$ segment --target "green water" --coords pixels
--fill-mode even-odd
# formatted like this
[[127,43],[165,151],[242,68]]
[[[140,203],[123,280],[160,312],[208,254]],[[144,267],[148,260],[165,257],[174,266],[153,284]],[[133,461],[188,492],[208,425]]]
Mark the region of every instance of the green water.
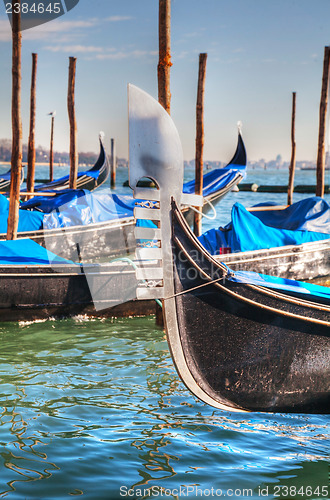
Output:
[[[205,405],[191,395],[180,381],[172,364],[163,330],[155,326],[154,318],[144,318],[93,321],[79,318],[30,324],[0,324],[0,498],[11,500],[61,500],[79,496],[87,500],[133,498],[162,498],[211,497],[254,498],[319,499],[328,497],[329,421],[327,416],[241,414],[221,412]],[[203,220],[204,230],[228,222],[232,204],[238,201],[246,206],[268,201],[284,204],[287,196],[283,193],[253,193],[229,193],[217,208],[215,221]],[[250,171],[246,181],[261,184],[285,184],[288,173],[279,171]],[[315,172],[297,171],[297,184],[315,184]],[[128,193],[129,189],[120,187],[127,178],[127,169],[117,169],[118,192]],[[294,202],[308,196],[294,193]],[[187,169],[186,178],[192,178],[193,170]]]
[[[12,499],[63,499],[78,495],[85,499],[150,498],[144,490],[160,493],[157,498],[172,498],[185,497],[189,486],[189,498],[200,496],[212,488],[223,496],[261,498],[260,492],[268,493],[268,498],[327,498],[321,488],[328,485],[329,428],[327,416],[241,414],[221,412],[201,403],[186,390],[173,368],[163,330],[155,326],[154,317],[144,318],[108,320],[88,320],[78,317],[73,319],[27,324],[1,324],[0,329],[1,354],[0,417],[0,497]],[[230,495],[230,490],[242,495]]]

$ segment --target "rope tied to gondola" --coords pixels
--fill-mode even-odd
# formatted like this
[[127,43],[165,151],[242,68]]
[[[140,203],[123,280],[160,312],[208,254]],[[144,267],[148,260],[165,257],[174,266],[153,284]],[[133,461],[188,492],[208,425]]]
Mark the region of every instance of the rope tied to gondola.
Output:
[[213,212],[213,215],[211,216],[208,215],[199,210],[195,207],[191,206],[188,207],[195,212],[200,214],[207,219],[212,220],[213,220],[216,218],[217,214],[216,210],[214,206],[210,201],[205,198],[204,199],[204,200],[211,208]]
[[174,294],[170,296],[164,298],[163,300],[167,300],[178,296],[183,295],[207,286],[210,285],[217,283],[221,281],[225,282],[226,279],[229,279],[234,276],[233,272],[229,270],[231,272],[229,272],[225,275],[221,276],[221,277],[214,280],[212,280],[202,284]]

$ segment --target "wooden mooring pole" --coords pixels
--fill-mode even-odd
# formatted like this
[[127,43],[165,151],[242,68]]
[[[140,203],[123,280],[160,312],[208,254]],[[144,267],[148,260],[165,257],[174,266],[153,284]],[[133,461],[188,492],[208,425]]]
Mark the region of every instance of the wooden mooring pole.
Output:
[[110,166],[111,188],[115,188],[116,184],[116,166],[117,168],[116,153],[115,141],[112,137],[111,142],[111,147]]
[[49,180],[52,181],[54,180],[54,125],[55,121],[56,111],[49,113],[50,117],[51,115],[51,126],[50,143],[49,164]]
[[[197,95],[196,114],[196,144],[195,167],[195,194],[199,195],[203,195],[203,160],[204,138],[204,104],[205,82],[207,54],[203,53],[199,55],[199,71]],[[202,213],[194,212],[194,232],[196,236],[200,236],[202,229]]]
[[171,0],[159,0],[159,52],[158,75],[158,98],[159,102],[170,115],[170,104],[171,100],[170,85],[170,69],[172,65],[171,60]]
[[292,109],[291,132],[291,159],[289,169],[289,174],[288,193],[287,204],[290,205],[292,204],[293,196],[294,184],[294,180],[296,160],[296,151],[295,132],[295,128],[296,106],[296,92],[292,92]]
[[[171,60],[171,0],[159,0],[159,60],[157,69],[158,83],[158,100],[165,110],[170,114],[171,95],[170,90],[170,69],[172,65]],[[160,326],[164,326],[162,307],[156,303],[156,324]]]
[[[30,125],[28,147],[28,157],[27,180],[27,192],[34,192],[35,174],[35,126],[36,104],[36,88],[37,70],[37,66],[38,54],[32,52],[32,67],[31,80],[30,103]],[[27,197],[28,199],[31,197]]]
[[77,135],[77,129],[75,111],[75,88],[76,66],[76,57],[69,57],[69,69],[68,92],[68,111],[70,127],[70,170],[69,187],[72,189],[76,189],[77,185],[78,165]]
[[7,240],[13,240],[17,238],[17,233],[19,214],[19,197],[21,177],[22,161],[22,131],[21,108],[21,51],[22,37],[20,29],[21,25],[20,10],[14,8],[15,3],[21,3],[16,0],[12,0],[12,91],[12,145],[11,168],[11,175],[10,196],[7,235]]
[[329,85],[330,67],[330,46],[324,48],[324,59],[323,70],[322,85],[319,116],[319,130],[318,149],[316,171],[316,196],[323,197],[324,193],[325,162],[325,145],[326,123]]

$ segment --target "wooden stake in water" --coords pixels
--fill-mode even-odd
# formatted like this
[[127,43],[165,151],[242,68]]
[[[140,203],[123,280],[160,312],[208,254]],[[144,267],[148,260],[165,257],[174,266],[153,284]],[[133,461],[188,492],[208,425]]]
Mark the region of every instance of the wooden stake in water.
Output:
[[22,161],[22,131],[21,108],[21,51],[22,37],[20,29],[21,28],[20,9],[14,9],[15,4],[20,3],[16,0],[12,0],[12,91],[12,146],[11,169],[11,177],[10,196],[7,235],[7,240],[13,240],[17,238],[17,233],[19,214],[19,197],[21,177]]
[[[199,70],[198,85],[196,111],[196,144],[195,167],[195,194],[199,195],[203,195],[203,160],[204,138],[204,104],[205,82],[206,69],[207,53],[199,54]],[[202,229],[202,217],[201,213],[194,212],[194,232],[196,236],[200,236]]]
[[172,66],[171,59],[171,0],[159,0],[159,52],[158,75],[158,101],[170,115],[170,104],[171,100],[170,85],[170,67]]
[[54,180],[54,125],[56,113],[56,111],[54,111],[48,114],[51,116],[51,125],[50,144],[49,165],[49,180],[52,181]]
[[35,126],[36,104],[36,89],[37,67],[38,54],[32,52],[32,68],[31,81],[30,104],[30,128],[29,132],[28,153],[28,158],[27,181],[27,192],[34,192],[35,174]]
[[296,160],[296,152],[295,131],[295,127],[296,105],[296,92],[292,92],[292,110],[291,133],[291,144],[292,148],[291,153],[291,159],[289,169],[288,197],[287,202],[288,206],[292,204],[294,185],[294,180]]
[[326,118],[327,114],[327,110],[329,86],[330,66],[330,47],[325,47],[324,54],[323,74],[322,83],[319,118],[319,129],[318,150],[316,170],[316,178],[317,182],[316,191],[316,196],[323,197],[324,193],[325,151]]
[[116,169],[117,165],[116,158],[116,154],[115,141],[112,137],[111,142],[111,147],[110,166],[111,186],[111,188],[115,188],[116,184]]
[[76,66],[76,58],[70,57],[69,69],[68,92],[68,111],[70,127],[70,172],[69,187],[72,189],[76,189],[77,185],[78,165],[77,135],[77,129],[75,111],[75,88]]

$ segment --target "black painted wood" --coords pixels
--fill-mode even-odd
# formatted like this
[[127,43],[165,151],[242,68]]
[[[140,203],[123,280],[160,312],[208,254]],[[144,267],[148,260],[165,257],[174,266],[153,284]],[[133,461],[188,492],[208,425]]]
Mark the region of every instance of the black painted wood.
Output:
[[[329,361],[330,349],[330,302],[310,296],[308,303],[286,293],[283,301],[276,293],[247,285],[234,283],[225,278],[218,283],[205,286],[194,291],[187,290],[226,275],[224,268],[205,252],[185,223],[177,207],[173,203],[173,245],[175,292],[188,291],[175,299],[180,340],[189,369],[197,383],[214,401],[252,411],[315,413],[328,413],[330,409],[329,387],[330,383]],[[311,319],[322,320],[325,324],[311,323]],[[286,317],[287,312],[303,318]]]

